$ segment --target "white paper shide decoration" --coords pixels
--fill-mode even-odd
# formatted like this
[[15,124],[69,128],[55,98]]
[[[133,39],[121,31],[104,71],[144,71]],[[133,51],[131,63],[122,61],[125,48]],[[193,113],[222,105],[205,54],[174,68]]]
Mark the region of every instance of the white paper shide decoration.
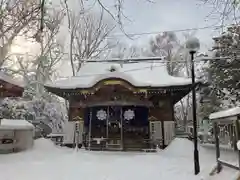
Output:
[[133,110],[128,109],[128,110],[124,112],[124,119],[129,120],[133,119],[135,115]]
[[98,116],[96,117],[100,120],[105,120],[107,118],[107,114],[106,111],[105,111],[101,109],[101,110],[98,111],[96,116]]

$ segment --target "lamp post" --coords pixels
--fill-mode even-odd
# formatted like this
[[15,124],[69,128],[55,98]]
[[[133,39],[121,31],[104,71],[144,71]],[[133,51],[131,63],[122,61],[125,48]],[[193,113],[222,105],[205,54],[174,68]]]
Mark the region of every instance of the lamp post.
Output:
[[195,82],[195,78],[194,61],[194,56],[196,52],[197,52],[200,47],[200,43],[198,39],[194,37],[188,40],[186,44],[186,47],[189,51],[191,58],[191,67],[192,85],[192,107],[193,123],[193,127],[194,145],[194,171],[196,176],[200,171],[199,156],[198,146],[197,133],[197,124],[196,107],[196,99]]

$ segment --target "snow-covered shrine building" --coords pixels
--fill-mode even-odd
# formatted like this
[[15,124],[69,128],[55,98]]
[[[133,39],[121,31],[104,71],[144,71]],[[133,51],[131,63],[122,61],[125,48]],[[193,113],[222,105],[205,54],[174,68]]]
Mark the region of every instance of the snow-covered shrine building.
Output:
[[21,97],[24,91],[25,84],[22,82],[18,81],[15,79],[7,75],[3,72],[0,71],[0,97]]
[[189,93],[192,87],[191,80],[187,78],[170,76],[167,71],[166,66],[162,63],[153,63],[145,62],[125,63],[121,64],[114,62],[89,62],[82,65],[81,69],[76,76],[57,80],[55,82],[47,83],[45,86],[48,91],[66,99],[70,101],[69,114],[69,120],[65,127],[65,132],[64,145],[73,146],[76,137],[74,133],[75,121],[80,121],[80,132],[83,138],[81,141],[86,148],[108,150],[140,150],[152,148],[158,145],[163,148],[167,146],[175,136],[174,105],[176,103]]
[[[33,141],[34,129],[33,125],[29,123],[25,120],[5,119],[1,116],[0,121],[0,154],[3,153],[8,153],[15,152],[27,149],[32,147],[33,145]],[[12,97],[20,97],[23,95],[24,89],[25,84],[0,71],[0,96],[1,98]]]

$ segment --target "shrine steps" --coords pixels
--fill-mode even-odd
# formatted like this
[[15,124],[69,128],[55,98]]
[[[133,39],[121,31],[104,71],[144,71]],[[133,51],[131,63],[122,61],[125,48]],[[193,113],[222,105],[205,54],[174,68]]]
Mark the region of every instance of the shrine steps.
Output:
[[109,148],[100,149],[94,148],[90,148],[90,150],[87,146],[85,149],[89,151],[89,150],[92,151],[113,151],[120,152],[118,151],[127,152],[139,152],[150,153],[154,153],[158,151],[155,149],[147,149],[131,148],[125,149]]

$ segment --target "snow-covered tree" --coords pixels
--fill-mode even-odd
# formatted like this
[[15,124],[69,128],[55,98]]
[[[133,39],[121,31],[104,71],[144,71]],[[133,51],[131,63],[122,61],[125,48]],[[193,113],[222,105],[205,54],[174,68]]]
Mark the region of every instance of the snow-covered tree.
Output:
[[32,37],[32,40],[36,42],[36,48],[39,48],[39,51],[35,54],[30,54],[16,55],[16,60],[17,64],[15,64],[15,69],[11,70],[14,75],[20,76],[23,78],[27,85],[25,93],[29,96],[38,96],[40,99],[45,93],[43,85],[46,81],[50,80],[54,74],[58,66],[63,58],[64,52],[64,43],[58,40],[60,26],[64,16],[62,12],[58,10],[52,9],[54,10],[49,11],[47,15],[45,15],[45,21],[44,23],[45,27],[43,32],[39,31]]
[[14,65],[15,69],[8,69],[14,76],[18,76],[22,77],[25,81],[26,85],[24,94],[23,98],[17,99],[5,99],[2,101],[3,105],[1,110],[3,117],[7,118],[16,119],[26,119],[33,122],[36,127],[43,126],[42,130],[53,131],[60,131],[65,120],[66,120],[67,116],[66,108],[58,98],[46,92],[43,86],[46,81],[50,80],[54,74],[59,62],[62,60],[64,52],[62,42],[58,38],[60,26],[64,16],[62,12],[57,9],[52,9],[48,8],[48,13],[45,14],[44,19],[44,30],[35,32],[33,36],[27,38],[35,42],[38,46],[39,50],[36,54],[28,54],[16,55],[16,62]]
[[[239,59],[240,53],[239,49],[240,45],[240,26],[233,26],[228,28],[226,32],[221,35],[221,36],[214,38],[215,44],[213,48],[215,53],[215,57],[220,57],[220,60],[213,60],[209,62],[209,75],[211,84],[211,88],[212,92],[216,95],[221,102],[222,106],[229,107],[234,106],[239,104],[240,90],[239,92],[240,85],[239,81],[240,75],[239,71],[240,67],[240,63]],[[230,57],[227,59],[221,59],[221,57]]]
[[151,39],[149,43],[149,50],[148,52],[149,56],[154,57],[152,56],[164,57],[167,64],[167,69],[170,75],[177,75],[181,68],[182,64],[174,62],[174,61],[178,60],[180,53],[184,47],[181,44],[178,38],[175,33],[171,32],[164,32],[161,34],[159,34],[155,36],[152,38]]
[[[200,0],[204,3],[202,4],[208,7],[213,9],[207,14],[207,18],[218,18],[221,24],[222,25],[224,26],[230,22],[232,22],[235,24],[239,24],[239,13],[240,1],[238,0]],[[218,27],[221,28],[223,27]]]
[[120,59],[134,58],[139,57],[143,55],[142,50],[142,48],[135,45],[129,45],[126,43],[122,42],[118,42],[118,44],[117,44],[108,52],[108,56],[109,58]]
[[40,10],[38,1],[32,0],[1,0],[0,3],[0,67],[2,67],[6,61],[10,58],[11,54],[9,54],[12,45],[17,36],[24,35],[28,35],[32,33],[32,32],[36,32],[39,28],[38,28],[40,16]]
[[[185,42],[194,34],[183,34],[185,39],[181,42],[178,38],[175,33],[171,32],[165,32],[156,36],[151,39],[149,44],[150,44],[149,50],[148,52],[149,56],[155,56],[164,57],[166,58],[162,61],[165,61],[167,65],[167,69],[169,74],[175,76],[184,76],[189,78],[191,77],[190,70],[191,61],[190,60],[190,56],[188,51],[185,47]],[[189,94],[178,103],[176,104],[175,109],[175,118],[177,122],[181,127],[185,129],[187,125],[190,116],[189,115],[191,107],[191,94]],[[181,61],[183,62],[178,62]]]
[[0,113],[2,118],[13,119],[25,119],[31,122],[36,126],[38,127],[42,125],[43,125],[43,132],[48,128],[47,133],[51,133],[49,131],[56,132],[60,132],[62,131],[62,127],[64,123],[67,119],[67,114],[66,109],[63,103],[61,103],[57,100],[50,102],[44,99],[39,99],[35,98],[31,100],[27,100],[23,98],[6,98],[0,101]]

